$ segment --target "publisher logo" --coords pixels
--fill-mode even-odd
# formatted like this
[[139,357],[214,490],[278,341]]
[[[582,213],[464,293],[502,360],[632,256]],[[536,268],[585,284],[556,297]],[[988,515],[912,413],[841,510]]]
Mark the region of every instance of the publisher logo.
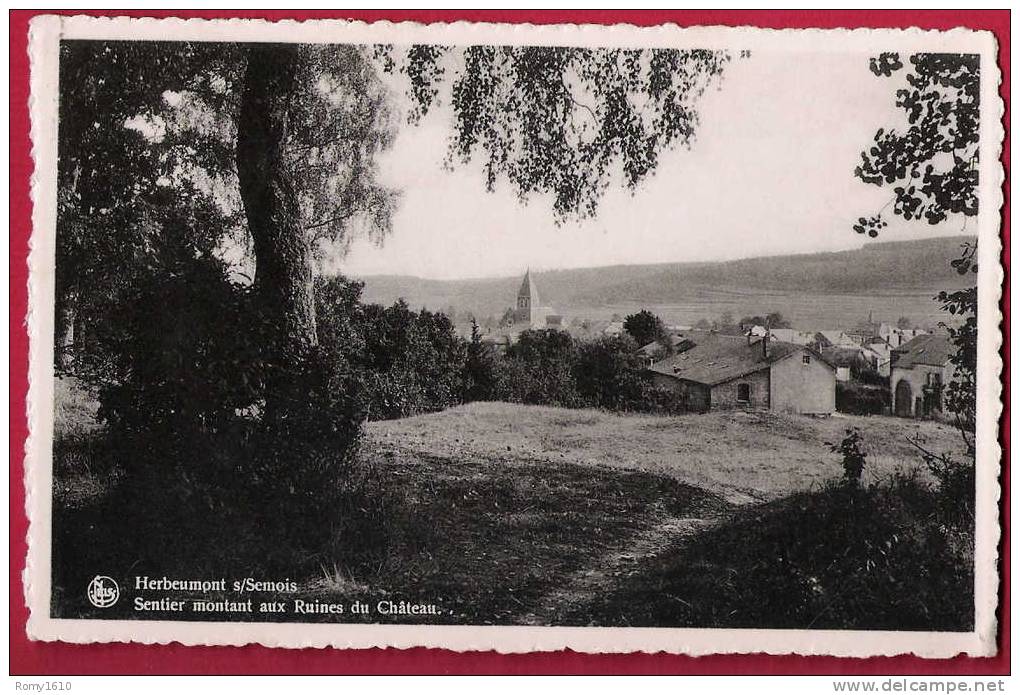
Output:
[[87,596],[92,605],[98,608],[107,608],[114,605],[117,601],[119,597],[119,588],[116,582],[112,578],[98,574],[90,583],[87,590]]

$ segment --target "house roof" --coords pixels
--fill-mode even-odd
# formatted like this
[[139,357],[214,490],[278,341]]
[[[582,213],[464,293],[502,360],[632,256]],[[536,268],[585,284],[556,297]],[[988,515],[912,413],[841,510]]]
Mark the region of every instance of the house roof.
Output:
[[[644,345],[638,349],[639,352],[647,355],[651,355],[659,352],[662,348],[662,343],[657,340]],[[669,336],[674,349],[682,347],[684,343],[688,343],[692,340],[685,335],[673,334]]]
[[836,346],[838,347],[824,348],[821,352],[824,358],[832,365],[838,367],[852,367],[861,363],[864,359],[862,352],[862,348],[856,347],[853,348]]
[[843,330],[820,330],[816,332],[834,345],[838,345],[841,343],[851,342],[848,335]]
[[896,357],[893,366],[897,368],[911,368],[915,365],[920,364],[935,366],[944,366],[954,353],[954,348],[947,335],[925,334],[916,337],[892,350]]
[[887,359],[891,351],[891,346],[884,340],[875,340],[864,345],[862,349],[869,351],[878,356]]
[[803,346],[773,340],[768,342],[767,353],[763,348],[761,340],[753,340],[750,344],[745,336],[728,336],[712,333],[699,336],[697,344],[692,348],[651,365],[650,370],[676,378],[714,386],[760,370],[798,351],[809,351]]
[[807,344],[814,341],[815,335],[813,331],[806,331],[788,328],[773,328],[769,330],[773,339],[785,342],[797,344]]

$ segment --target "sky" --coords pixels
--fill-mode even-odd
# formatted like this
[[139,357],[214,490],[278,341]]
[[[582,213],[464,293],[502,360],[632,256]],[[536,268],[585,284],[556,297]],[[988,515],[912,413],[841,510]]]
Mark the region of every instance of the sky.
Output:
[[[548,201],[538,198],[523,206],[507,184],[487,193],[480,167],[471,164],[447,171],[443,166],[452,116],[448,108],[438,110],[418,126],[403,125],[392,148],[380,157],[382,180],[403,192],[391,233],[381,244],[355,239],[348,254],[330,269],[349,275],[399,274],[438,279],[518,275],[526,268],[537,270],[629,264],[723,260],[756,256],[843,250],[861,246],[865,240],[850,229],[858,217],[873,215],[891,199],[892,191],[861,183],[852,173],[877,129],[902,120],[894,104],[895,81],[871,74],[866,54],[800,54],[755,52],[750,58],[732,60],[718,89],[711,88],[700,101],[700,127],[691,149],[680,148],[662,155],[657,172],[634,192],[611,188],[596,218],[556,225]],[[887,213],[888,224],[879,242],[961,233],[960,219],[937,226],[903,221]]]

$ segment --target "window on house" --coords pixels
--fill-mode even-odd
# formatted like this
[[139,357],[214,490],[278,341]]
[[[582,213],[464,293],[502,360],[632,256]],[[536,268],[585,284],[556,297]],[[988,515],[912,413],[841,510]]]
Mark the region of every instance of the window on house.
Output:
[[750,403],[750,384],[742,383],[737,385],[737,398],[738,402],[745,403]]
[[802,363],[806,365],[810,364],[811,362],[811,357],[808,355],[803,355],[802,358]]

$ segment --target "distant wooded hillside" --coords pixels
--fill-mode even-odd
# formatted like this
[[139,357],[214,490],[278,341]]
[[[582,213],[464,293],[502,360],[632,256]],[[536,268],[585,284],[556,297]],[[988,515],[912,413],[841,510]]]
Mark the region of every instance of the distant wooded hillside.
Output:
[[[960,287],[974,278],[960,276],[950,267],[950,261],[959,256],[960,245],[972,237],[959,236],[892,242],[870,242],[857,249],[839,252],[752,258],[725,262],[634,265],[532,272],[543,300],[556,308],[576,310],[587,307],[681,304],[720,290],[740,290],[742,294],[773,290],[807,292],[811,294],[866,295]],[[388,304],[402,297],[412,306],[441,310],[451,306],[459,312],[469,312],[479,316],[498,315],[513,303],[524,268],[520,275],[502,278],[443,281],[404,276],[364,276],[366,301]]]

